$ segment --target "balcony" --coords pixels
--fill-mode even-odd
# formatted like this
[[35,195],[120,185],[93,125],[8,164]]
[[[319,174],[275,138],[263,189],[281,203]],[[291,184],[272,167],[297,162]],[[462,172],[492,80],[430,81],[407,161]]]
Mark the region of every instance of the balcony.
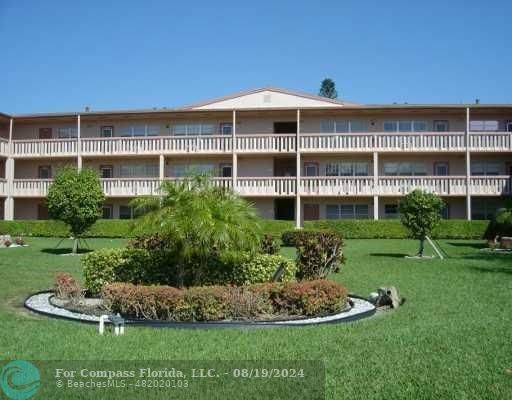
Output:
[[7,183],[5,179],[1,178],[0,179],[0,196],[6,196],[7,194]]
[[[444,196],[466,196],[466,176],[379,176],[375,187],[373,177],[368,176],[362,177],[301,177],[299,188],[299,194],[306,197],[311,196],[403,196],[418,188]],[[297,194],[295,177],[238,177],[237,181],[236,192],[243,196],[254,197],[293,197]],[[128,197],[152,195],[159,195],[160,182],[159,178],[115,178],[100,180],[106,197]],[[478,196],[512,196],[512,176],[471,176],[470,181],[470,194]],[[13,197],[46,197],[51,180],[43,179],[15,179],[13,183]],[[232,178],[212,178],[213,185],[220,187],[232,188]],[[7,184],[4,179],[0,179],[0,196],[7,194]],[[169,181],[180,179],[178,178],[164,178]]]
[[0,157],[7,157],[8,155],[8,140],[1,138],[0,139]]
[[237,152],[242,153],[288,153],[296,151],[296,134],[263,134],[261,135],[242,135],[236,136],[236,140]]
[[77,139],[55,139],[47,140],[33,139],[31,140],[15,140],[12,142],[13,148],[13,155],[16,157],[72,157],[77,155]]
[[368,195],[374,195],[374,188],[373,177],[363,176],[365,177],[305,177],[301,179],[300,190],[300,196],[345,196]]
[[[299,141],[301,151],[305,153],[354,152],[460,152],[465,151],[466,135],[462,132],[416,132],[411,133],[339,133],[335,134],[301,133]],[[91,156],[181,154],[228,154],[232,152],[232,137],[227,135],[201,136],[128,137],[100,138],[81,138],[81,153],[86,156]],[[236,152],[243,154],[263,154],[294,153],[296,149],[296,134],[244,134],[236,136]],[[15,157],[70,157],[77,155],[78,146],[76,139],[59,139],[45,140],[13,140],[13,153]],[[470,137],[470,149],[474,152],[512,152],[512,132],[471,132]],[[0,138],[0,155],[7,155],[8,143]]]

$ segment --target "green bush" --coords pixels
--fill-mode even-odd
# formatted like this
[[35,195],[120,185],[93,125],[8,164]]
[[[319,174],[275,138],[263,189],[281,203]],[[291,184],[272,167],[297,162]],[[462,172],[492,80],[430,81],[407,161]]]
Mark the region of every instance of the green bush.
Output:
[[280,275],[278,278],[279,281],[288,282],[294,280],[296,269],[296,264],[292,261],[280,255],[258,254],[245,254],[233,268],[233,275],[230,283],[241,285],[270,282],[279,270]]
[[262,231],[276,238],[281,236],[283,232],[289,230],[293,230],[295,225],[296,224],[292,221],[278,220],[262,219],[260,223]]
[[102,249],[100,250],[89,253],[82,257],[83,272],[85,280],[85,288],[91,293],[99,293],[105,285],[114,281],[116,277],[116,269],[120,267],[125,259],[125,249]]
[[280,246],[278,242],[273,236],[269,234],[265,234],[262,240],[261,239],[260,249],[261,253],[273,255],[274,254],[279,254],[280,250]]
[[313,280],[325,278],[331,273],[335,272],[339,272],[340,266],[344,261],[342,249],[343,243],[342,235],[335,231],[299,231],[296,237],[297,261],[297,271],[296,275],[299,280]]
[[347,304],[347,290],[338,283],[326,280],[293,283],[271,283],[243,286],[245,287],[219,286],[197,287],[186,289],[179,289],[168,286],[146,286],[127,283],[114,283],[105,286],[102,293],[105,303],[110,310],[131,317],[159,320],[190,321],[215,321],[229,319],[264,319],[281,318],[285,316],[313,316],[341,311]]

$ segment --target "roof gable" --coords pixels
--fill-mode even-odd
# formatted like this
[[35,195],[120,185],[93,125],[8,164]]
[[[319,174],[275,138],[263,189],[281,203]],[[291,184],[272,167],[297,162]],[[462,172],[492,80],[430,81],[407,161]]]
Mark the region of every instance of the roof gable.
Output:
[[[308,94],[293,92],[275,88],[262,88],[251,91],[243,92],[231,95],[186,107],[184,109],[202,110],[243,109],[278,108],[286,108],[305,107],[303,108],[315,107],[324,108],[329,107],[336,108],[343,107],[345,103],[341,101],[330,99]],[[347,104],[354,105],[352,102]]]

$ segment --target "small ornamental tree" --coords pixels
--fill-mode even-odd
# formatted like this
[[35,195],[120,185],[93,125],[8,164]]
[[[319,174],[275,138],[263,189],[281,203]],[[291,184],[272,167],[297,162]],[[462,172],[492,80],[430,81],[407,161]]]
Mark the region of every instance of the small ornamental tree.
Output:
[[50,186],[48,190],[47,202],[50,218],[62,221],[68,225],[74,240],[73,249],[73,254],[76,254],[78,247],[78,239],[84,232],[100,218],[102,207],[104,200],[104,194],[100,183],[98,174],[93,169],[84,169],[80,171],[73,167],[64,167],[58,171],[53,183]]
[[335,99],[337,98],[338,94],[335,87],[335,83],[332,79],[328,78],[326,78],[321,82],[321,86],[319,91],[319,95],[326,98]]
[[416,189],[407,195],[400,201],[399,208],[400,218],[401,222],[409,232],[410,236],[420,241],[418,256],[423,258],[424,248],[424,244],[427,236],[430,236],[433,230],[438,224],[441,218],[441,213],[444,206],[443,200],[435,194]]

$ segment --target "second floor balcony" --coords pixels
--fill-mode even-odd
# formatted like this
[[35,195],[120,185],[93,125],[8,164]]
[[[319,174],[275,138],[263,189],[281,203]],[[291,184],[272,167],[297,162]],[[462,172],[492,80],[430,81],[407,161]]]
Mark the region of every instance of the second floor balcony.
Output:
[[[34,139],[13,141],[13,156],[19,158],[42,157],[65,157],[76,156],[79,150],[82,155],[87,156],[199,154],[230,154],[233,150],[232,136],[226,135],[204,135],[200,136],[125,137],[101,138],[82,138],[78,149],[78,139]],[[353,133],[347,134],[301,133],[299,141],[300,151],[306,153],[355,152],[463,152],[466,148],[466,135],[462,132],[413,132],[409,133]],[[253,154],[292,153],[296,151],[296,134],[241,134],[236,136],[236,153]],[[512,132],[471,132],[469,144],[471,152],[512,152]],[[8,144],[0,138],[0,155],[8,153]]]
[[5,179],[1,178],[0,179],[0,196],[4,196],[7,195],[7,183]]
[[[465,176],[379,176],[375,181],[373,177],[304,177],[300,179],[298,194],[305,197],[319,197],[382,196],[402,196],[417,188],[432,192],[442,196],[465,196],[467,192],[467,181]],[[236,181],[235,191],[244,197],[294,197],[297,193],[297,179],[293,177],[238,177]],[[161,182],[158,178],[113,178],[100,180],[106,197],[131,197],[151,195],[159,195]],[[471,195],[484,196],[512,196],[512,176],[471,176],[469,191]],[[17,197],[45,197],[52,180],[48,179],[14,179],[12,196]],[[212,182],[217,186],[229,188],[233,187],[233,178],[213,178]],[[7,185],[5,180],[0,180],[0,195],[7,195]],[[166,181],[180,178],[165,178]]]
[[0,139],[0,157],[7,157],[8,153],[8,140],[1,138]]

